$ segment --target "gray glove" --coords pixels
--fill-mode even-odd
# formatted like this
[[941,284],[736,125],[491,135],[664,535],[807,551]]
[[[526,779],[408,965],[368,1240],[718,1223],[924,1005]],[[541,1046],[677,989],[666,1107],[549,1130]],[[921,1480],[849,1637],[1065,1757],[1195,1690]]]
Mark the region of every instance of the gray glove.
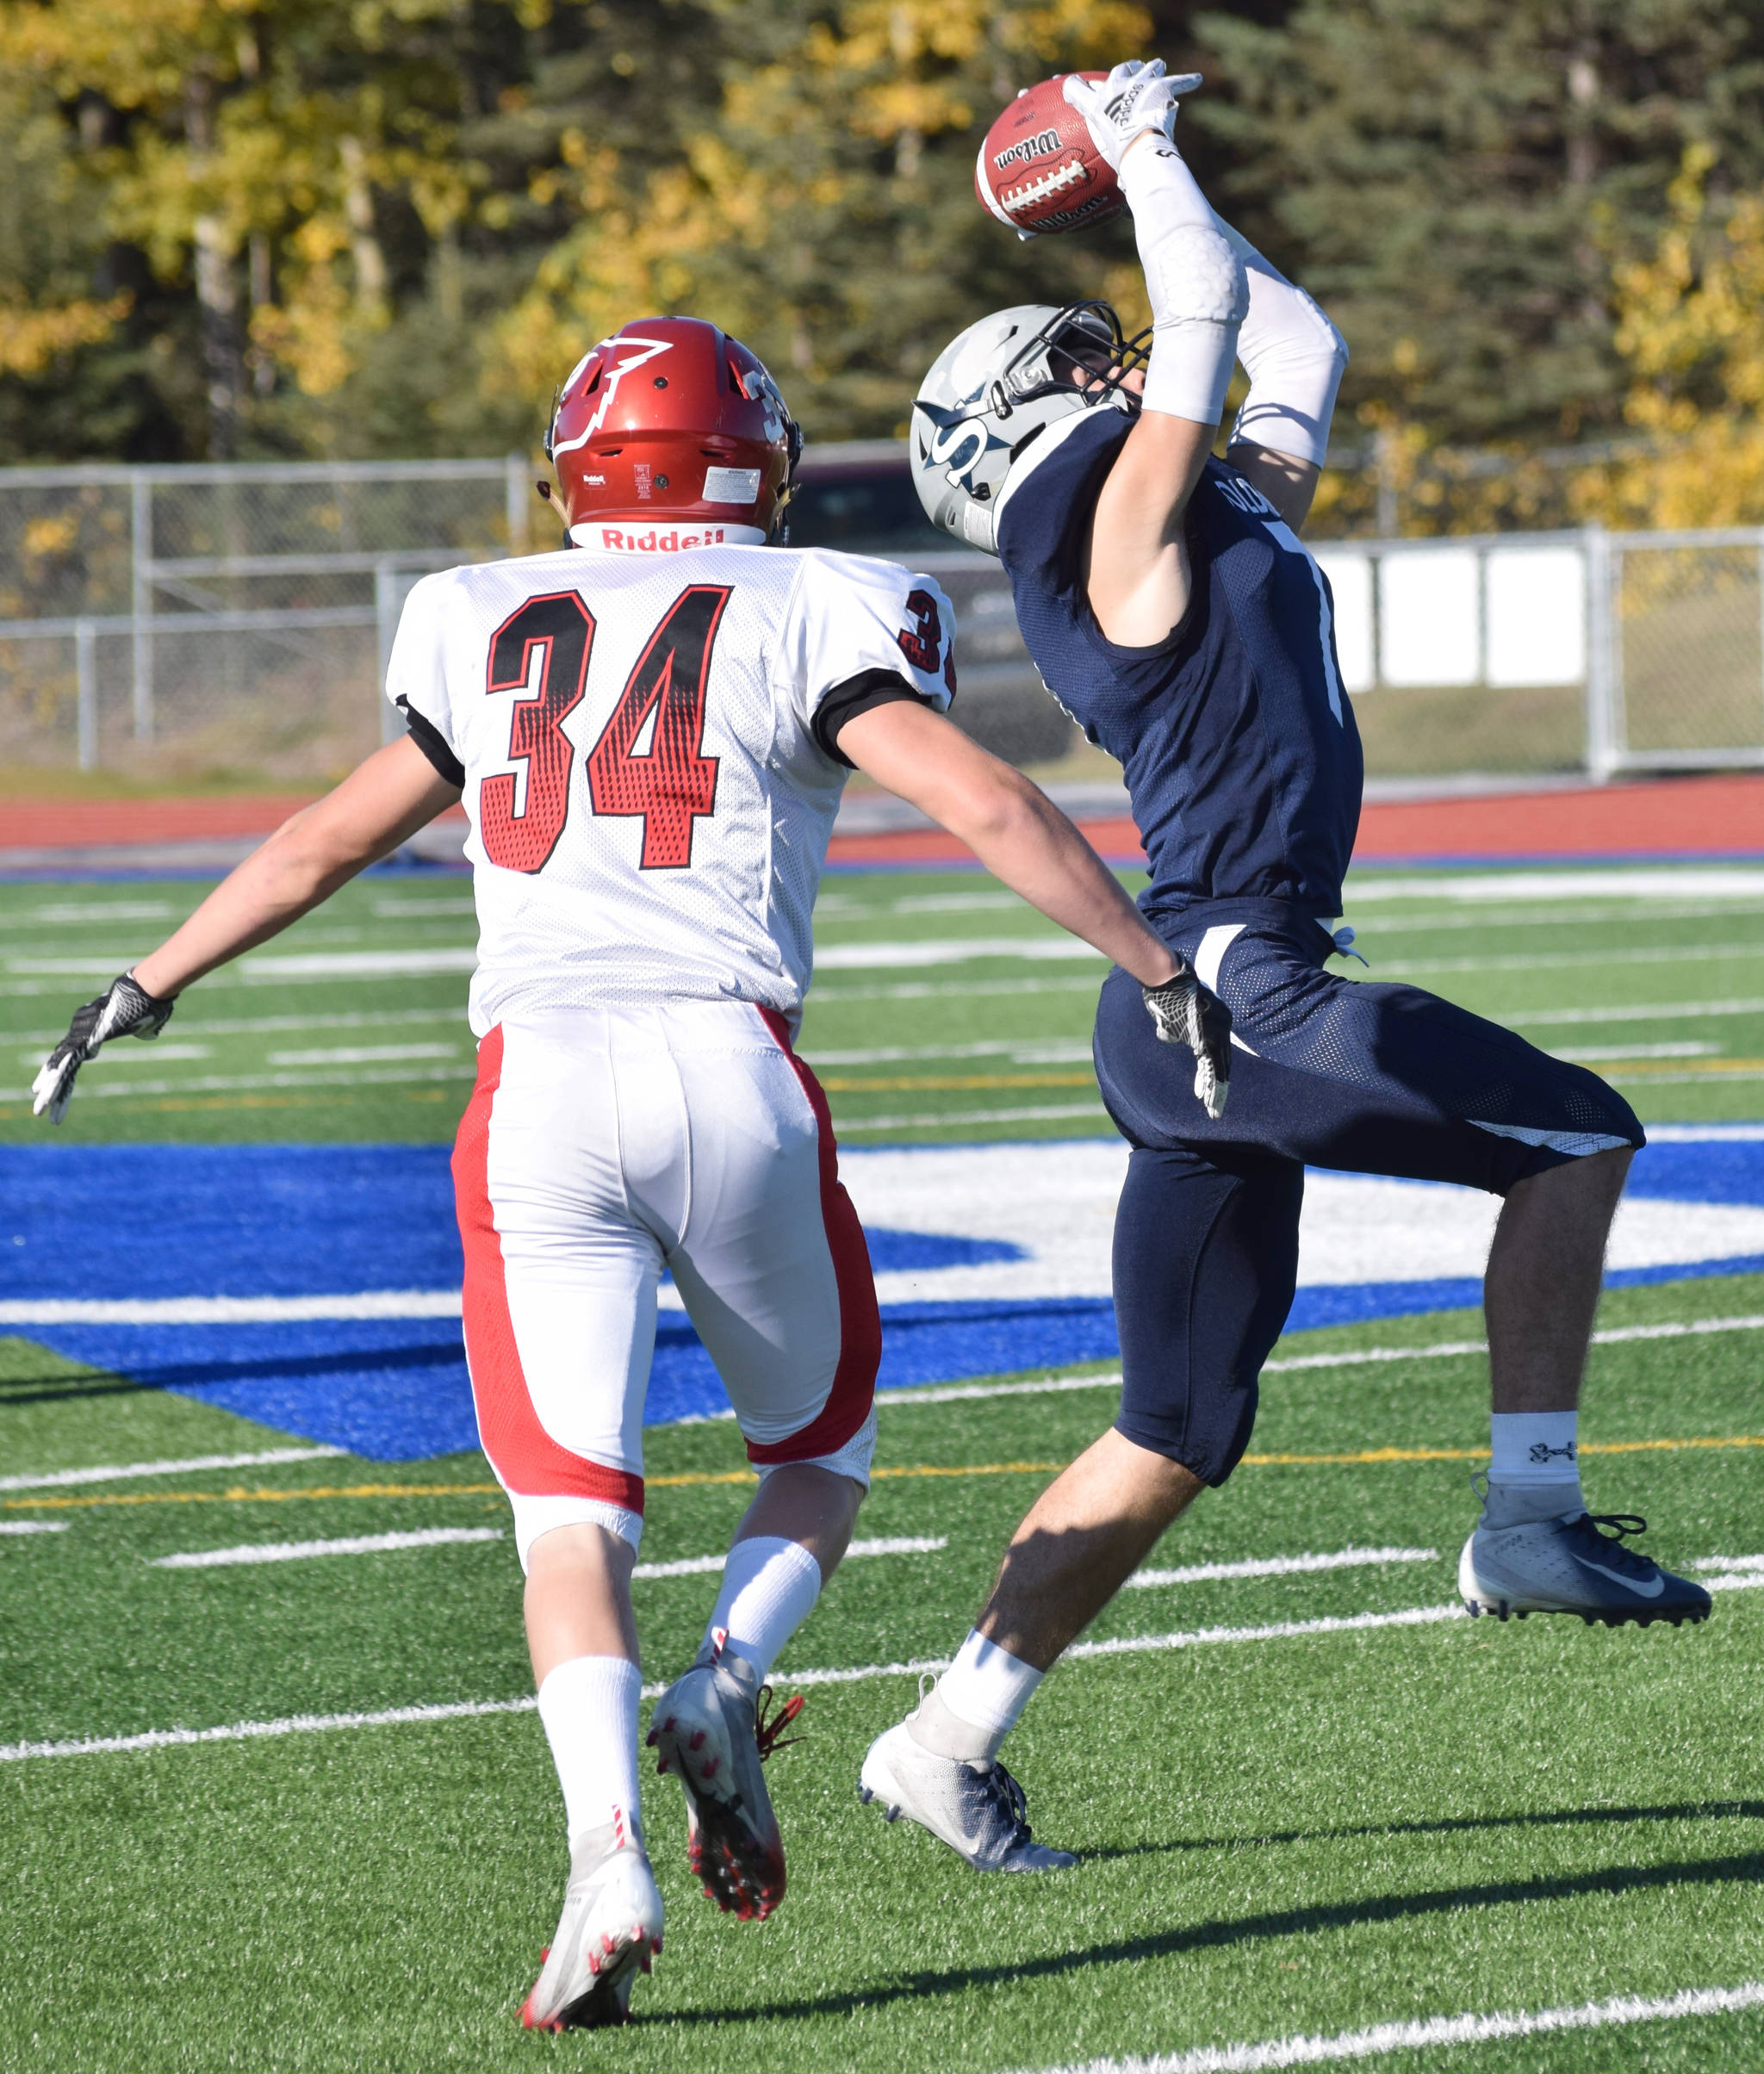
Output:
[[80,1007],[73,1015],[68,1035],[58,1044],[35,1077],[32,1086],[34,1115],[47,1111],[52,1123],[59,1124],[65,1115],[80,1066],[94,1057],[103,1044],[115,1037],[132,1034],[146,1040],[155,1039],[172,1015],[175,1001],[151,997],[127,972],[117,978],[103,996]]
[[1176,953],[1179,969],[1175,976],[1158,987],[1142,986],[1143,997],[1161,1042],[1189,1046],[1196,1059],[1195,1093],[1213,1121],[1222,1117],[1227,1098],[1231,1062],[1231,1015],[1227,1007],[1196,976],[1180,954]]

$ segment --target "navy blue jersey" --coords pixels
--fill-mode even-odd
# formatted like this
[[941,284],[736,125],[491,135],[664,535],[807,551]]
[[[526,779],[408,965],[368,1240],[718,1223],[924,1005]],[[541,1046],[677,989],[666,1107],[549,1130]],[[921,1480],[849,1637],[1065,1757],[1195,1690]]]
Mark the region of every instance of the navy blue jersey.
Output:
[[1012,583],[1019,627],[1046,685],[1090,738],[1121,762],[1152,880],[1140,903],[1149,916],[1178,912],[1198,902],[1241,896],[1289,899],[1319,917],[1339,915],[1362,800],[1363,757],[1351,705],[1340,686],[1327,579],[1273,508],[1236,469],[1209,460],[1188,506],[1186,524],[1194,589],[1187,615],[1166,641],[1152,648],[1124,648],[1105,639],[1088,604],[1080,572],[1084,537],[1100,487],[1134,419],[1116,408],[1096,408],[1049,428],[1036,444],[1047,450],[1009,488],[997,514],[997,551]]

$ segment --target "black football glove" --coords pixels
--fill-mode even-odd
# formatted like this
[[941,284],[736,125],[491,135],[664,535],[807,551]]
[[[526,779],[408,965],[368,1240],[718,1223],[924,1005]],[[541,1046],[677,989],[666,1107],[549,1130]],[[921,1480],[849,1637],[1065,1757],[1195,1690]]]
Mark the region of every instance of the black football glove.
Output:
[[68,1035],[54,1048],[36,1076],[32,1086],[34,1115],[47,1112],[52,1123],[59,1124],[65,1115],[78,1071],[110,1039],[130,1034],[146,1040],[155,1039],[172,1015],[175,1000],[153,997],[139,985],[129,972],[118,977],[103,996],[80,1007],[73,1015]]
[[1231,1062],[1231,1015],[1224,1003],[1200,981],[1178,953],[1178,971],[1173,978],[1157,987],[1142,986],[1143,998],[1162,1043],[1188,1046],[1196,1058],[1195,1093],[1213,1121],[1222,1117],[1227,1098]]

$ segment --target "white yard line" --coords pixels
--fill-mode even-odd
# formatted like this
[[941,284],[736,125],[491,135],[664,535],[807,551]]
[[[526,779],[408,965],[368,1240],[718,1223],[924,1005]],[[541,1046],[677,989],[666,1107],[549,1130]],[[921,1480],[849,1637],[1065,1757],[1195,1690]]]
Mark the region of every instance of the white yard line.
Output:
[[24,1536],[62,1532],[67,1531],[67,1522],[0,1522],[0,1536]]
[[[947,1537],[889,1537],[853,1541],[846,1549],[844,1560],[936,1552],[947,1548]],[[637,1565],[632,1574],[635,1580],[668,1578],[722,1572],[726,1558],[724,1552],[702,1556]]]
[[1078,978],[1052,975],[1021,979],[906,983],[878,986],[817,986],[811,998],[817,1003],[865,1001],[1009,997],[1032,994],[1038,996],[1054,991],[1096,993],[1100,982],[1093,973]]
[[441,1528],[330,1539],[246,1544],[214,1549],[177,1553],[151,1561],[151,1567],[188,1569],[261,1564],[329,1556],[368,1555],[440,1545],[499,1541],[506,1537],[505,1529],[488,1528]]
[[1005,958],[1044,961],[1101,960],[1102,954],[1076,937],[1063,935],[1041,936],[1008,936],[823,944],[815,947],[815,969],[818,972],[881,969],[895,967],[915,969],[965,963],[972,959]]
[[[532,1711],[537,1701],[530,1696],[515,1699],[410,1707],[372,1712],[293,1717],[267,1721],[249,1721],[199,1729],[176,1728],[121,1736],[75,1738],[0,1746],[0,1761],[142,1751],[175,1745],[233,1741]],[[1450,1604],[1401,1611],[1241,1628],[1224,1627],[1076,1645],[1065,1653],[1065,1661],[1235,1642],[1251,1642],[1447,1622],[1466,1618],[1460,1605]],[[779,1672],[773,1682],[799,1687],[850,1683],[944,1670],[951,1660],[940,1657],[851,1667]],[[643,1697],[658,1698],[667,1686],[657,1684],[643,1687]]]
[[[386,1085],[469,1081],[475,1076],[475,1059],[463,1057],[457,1065],[328,1071],[289,1071],[244,1076],[206,1076],[152,1081],[132,1078],[121,1082],[90,1081],[90,1075],[104,1071],[102,1062],[85,1070],[89,1077],[80,1082],[81,1098],[139,1098],[151,1096],[274,1090],[282,1089]],[[28,1089],[0,1090],[0,1101],[22,1101],[28,1096]]]
[[[196,1021],[199,1009],[192,1011],[190,1022],[179,1024],[194,1037],[205,1039],[227,1035],[250,1035],[307,1030],[334,1031],[342,1029],[448,1023],[457,1026],[463,1040],[468,1034],[465,1014],[461,1006],[440,1008],[396,1009],[323,1015],[285,1015]],[[22,1046],[52,1046],[66,1034],[65,1024],[54,1029],[16,1033],[8,1041]]]
[[842,1138],[864,1132],[916,1128],[957,1124],[993,1123],[1102,1117],[1103,1114],[1100,1096],[1081,1103],[894,1115],[859,1120],[841,1115],[836,1127]]
[[1764,1571],[1764,1553],[1738,1556],[1711,1556],[1700,1559],[1694,1567],[1705,1570],[1745,1572]]
[[1764,959],[1764,942],[1730,942],[1703,945],[1631,946],[1609,950],[1545,953],[1432,959],[1392,959],[1382,978],[1465,972],[1469,973],[1529,971],[1551,971],[1566,967],[1608,966],[1626,968],[1637,964],[1674,964],[1742,958]]
[[1711,1592],[1743,1590],[1764,1588],[1764,1574],[1743,1573],[1733,1573],[1707,1576],[1704,1580],[1705,1587]]
[[1432,1549],[1395,1548],[1351,1548],[1339,1551],[1200,1564],[1163,1569],[1144,1569],[1127,1577],[1127,1587],[1145,1588],[1198,1582],[1324,1572],[1344,1568],[1437,1561],[1438,1551]]
[[344,1456],[348,1450],[330,1445],[309,1445],[241,1453],[227,1453],[18,1475],[0,1477],[0,1491],[47,1488],[214,1469]]
[[299,978],[333,978],[373,977],[435,977],[472,974],[477,967],[477,954],[475,946],[437,946],[419,949],[271,954],[250,953],[239,961],[239,969],[245,982],[268,982]]
[[[1500,1020],[1521,1027],[1544,1024],[1593,1024],[1649,1020],[1676,1020],[1764,1013],[1764,997],[1699,1003],[1608,1005],[1556,1010],[1507,1011]],[[1650,1127],[1650,1137],[1657,1133]]]
[[314,1296],[191,1296],[152,1299],[59,1299],[0,1301],[0,1326],[96,1324],[171,1326],[296,1322],[342,1320],[457,1320],[463,1313],[460,1291],[386,1290]]
[[1764,1123],[1708,1124],[1651,1124],[1646,1127],[1649,1141],[1663,1143],[1738,1142],[1764,1142]]
[[1364,2059],[1396,2052],[1471,2045],[1496,2040],[1686,2018],[1736,2014],[1764,2006],[1764,1982],[1748,1982],[1732,1988],[1686,1989],[1664,1997],[1618,1996],[1598,2002],[1529,2011],[1458,2015],[1390,2022],[1328,2035],[1295,2035],[1266,2042],[1196,2047],[1176,2053],[1098,2059],[1051,2071],[1047,2074],[1263,2074],[1268,2071]]
[[[1120,1386],[1122,1379],[1120,1370],[1083,1376],[1052,1377],[992,1384],[916,1387],[879,1391],[876,1400],[879,1407],[894,1408],[1030,1394],[1054,1394]],[[1486,1341],[1461,1339],[1424,1345],[1370,1348],[1271,1359],[1264,1364],[1263,1374],[1299,1372],[1419,1359],[1480,1356],[1487,1353]],[[1593,1344],[1618,1344],[1764,1329],[1764,1314],[1607,1329],[1593,1334]]]
[[[358,1046],[293,1051],[270,1051],[265,1063],[273,1067],[325,1065],[352,1065],[388,1062],[458,1059],[463,1048],[460,1041],[377,1046]],[[1714,1046],[1703,1046],[1702,1050],[1714,1050]]]
[[1556,1049],[1550,1055],[1564,1060],[1595,1063],[1660,1059],[1696,1059],[1719,1056],[1723,1047],[1711,1041],[1676,1040],[1653,1044],[1633,1043],[1618,1045],[1575,1045]]
[[1747,898],[1764,894],[1764,869],[1755,866],[1620,866],[1585,868],[1495,870],[1450,875],[1383,876],[1375,869],[1363,870],[1351,879],[1348,897],[1351,903],[1388,899],[1435,899],[1484,903],[1506,900],[1550,903],[1587,898],[1666,899],[1686,897]]
[[187,1745],[270,1739],[293,1735],[445,1721],[484,1716],[536,1711],[537,1699],[531,1695],[511,1699],[463,1702],[324,1715],[301,1715],[263,1721],[245,1721],[202,1729],[172,1728],[124,1736],[78,1738],[0,1746],[0,1761],[17,1761],[38,1758],[129,1753]]
[[1032,1394],[1059,1394],[1120,1386],[1122,1377],[1118,1370],[1110,1373],[1072,1377],[1044,1377],[1028,1381],[995,1384],[914,1387],[879,1391],[875,1401],[879,1407],[896,1408]]
[[858,1065],[997,1058],[1029,1065],[1089,1063],[1091,1058],[1091,1040],[1087,1035],[1071,1039],[1039,1039],[994,1040],[960,1045],[894,1046],[846,1050],[811,1050],[803,1054],[816,1071]]

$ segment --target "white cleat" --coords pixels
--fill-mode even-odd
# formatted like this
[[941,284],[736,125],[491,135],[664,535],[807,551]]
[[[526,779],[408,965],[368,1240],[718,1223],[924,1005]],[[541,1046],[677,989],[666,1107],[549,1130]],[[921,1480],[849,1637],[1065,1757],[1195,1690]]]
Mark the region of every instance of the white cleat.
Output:
[[1625,1537],[1645,1531],[1646,1522],[1633,1516],[1592,1516],[1583,1513],[1495,1529],[1481,1524],[1463,1544],[1458,1571],[1459,1594],[1470,1614],[1490,1613],[1503,1620],[1535,1612],[1577,1614],[1588,1623],[1606,1625],[1699,1623],[1709,1617],[1711,1595],[1699,1585],[1667,1571],[1625,1545]]
[[659,1751],[657,1770],[679,1776],[687,1802],[687,1860],[707,1898],[744,1920],[767,1918],[785,1896],[786,1872],[782,1838],[763,1776],[762,1761],[794,1738],[780,1739],[780,1732],[800,1713],[804,1701],[796,1695],[769,1719],[763,1711],[772,1687],[760,1684],[752,1664],[728,1649],[720,1630],[715,1641],[657,1702],[647,1742]]
[[911,1736],[904,1720],[879,1736],[870,1747],[860,1772],[860,1798],[866,1804],[879,1803],[888,1822],[906,1816],[950,1847],[978,1872],[1032,1872],[1067,1868],[1078,1863],[1076,1854],[1035,1843],[1027,1821],[1024,1790],[1001,1763],[984,1767],[924,1748]]
[[662,1949],[663,1906],[647,1856],[617,1810],[614,1823],[585,1835],[572,1854],[570,1876],[556,1931],[543,1958],[542,1972],[520,2010],[524,2026],[552,2031],[622,2024],[628,2021],[630,1992],[637,1972],[649,1972],[652,1957]]

